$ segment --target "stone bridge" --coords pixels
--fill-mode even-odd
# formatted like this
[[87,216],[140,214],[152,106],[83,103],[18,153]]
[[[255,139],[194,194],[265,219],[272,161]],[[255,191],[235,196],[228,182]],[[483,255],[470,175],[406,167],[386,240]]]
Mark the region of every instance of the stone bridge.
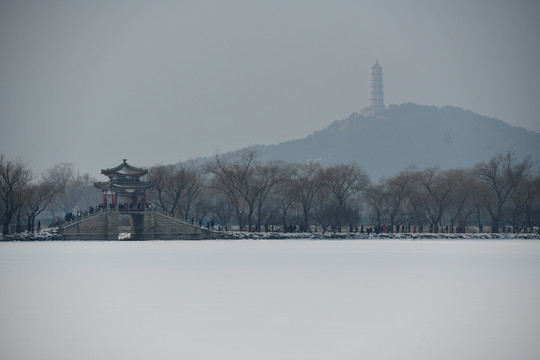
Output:
[[107,209],[73,221],[71,223],[65,224],[62,230],[62,236],[64,240],[118,240],[120,232],[119,220],[121,215],[130,217],[130,240],[166,240],[183,239],[188,240],[207,239],[211,239],[219,237],[219,232],[197,226],[181,220],[151,210],[141,211],[124,211],[111,209]]

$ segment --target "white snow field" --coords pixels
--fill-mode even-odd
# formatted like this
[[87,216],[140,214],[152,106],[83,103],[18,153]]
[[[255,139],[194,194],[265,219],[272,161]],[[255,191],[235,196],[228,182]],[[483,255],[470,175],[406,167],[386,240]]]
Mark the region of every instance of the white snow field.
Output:
[[314,241],[307,240],[239,241],[64,242],[0,242],[0,359],[232,359],[236,360],[331,359],[540,359],[540,240],[454,240],[434,241],[388,240]]

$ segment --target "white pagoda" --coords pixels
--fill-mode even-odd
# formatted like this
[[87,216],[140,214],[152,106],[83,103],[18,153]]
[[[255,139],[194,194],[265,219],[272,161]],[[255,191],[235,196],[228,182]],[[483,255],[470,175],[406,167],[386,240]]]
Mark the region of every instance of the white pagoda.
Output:
[[375,65],[371,69],[371,105],[367,108],[362,111],[363,116],[381,116],[385,108],[384,103],[383,78],[382,67],[377,60]]

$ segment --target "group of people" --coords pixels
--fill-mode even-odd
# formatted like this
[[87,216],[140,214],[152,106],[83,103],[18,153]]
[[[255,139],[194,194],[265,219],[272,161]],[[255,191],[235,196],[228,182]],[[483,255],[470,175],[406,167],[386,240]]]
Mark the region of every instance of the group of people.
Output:
[[[360,227],[351,225],[349,225],[348,230],[349,233],[373,234],[390,233],[422,233],[426,230],[423,225],[415,226],[417,225],[386,225],[364,226],[363,223]],[[302,225],[293,225],[291,224],[283,226],[277,226],[277,229],[274,225],[264,224],[264,232],[273,232],[277,231],[286,233],[307,232],[318,232],[317,226],[313,227]],[[447,226],[437,228],[435,232],[446,233],[465,233],[467,229],[463,226],[458,226],[454,227],[452,232],[452,227],[445,225]],[[346,227],[335,225],[329,226],[329,231],[335,233],[341,233],[346,231]],[[430,233],[434,232],[434,228],[430,224],[429,229]]]
[[[141,202],[139,202],[135,204],[133,203],[126,203],[118,204],[118,210],[143,210],[143,207]],[[148,209],[148,205],[147,203],[147,207]],[[112,204],[111,205],[112,207]]]
[[[79,220],[82,218],[95,213],[102,210],[103,208],[102,204],[100,204],[95,207],[91,206],[86,210],[85,211],[77,210],[75,214],[71,212],[65,214],[64,219],[65,222],[70,222],[75,220]],[[58,218],[56,218],[56,224],[58,224]]]
[[[432,225],[425,229],[423,225],[386,225],[364,226],[362,223],[361,227],[350,225],[348,229],[349,233],[373,234],[390,233],[424,233],[427,229],[429,233],[437,232],[442,233],[466,233],[467,229],[463,226],[458,226],[452,227],[448,225],[434,228]],[[267,222],[264,226],[264,232],[274,232],[276,231],[285,233],[308,232],[318,232],[317,226],[313,227],[309,226],[301,225],[300,226],[291,224],[282,226],[269,225]],[[67,223],[74,221],[103,210],[103,205],[100,204],[95,207],[90,206],[87,211],[77,210],[75,214],[71,212],[65,214],[64,221]],[[142,210],[143,206],[140,202],[136,204],[129,204],[125,203],[117,205],[119,210]],[[344,232],[345,228],[335,225],[329,227],[330,232],[339,233]],[[204,227],[203,218],[196,220],[192,217],[189,222],[200,227]],[[217,229],[214,220],[206,221],[206,227],[209,229]],[[513,228],[509,226],[503,226],[502,232],[509,233],[514,232]],[[152,210],[157,211],[157,205],[152,205],[147,203],[146,208]],[[218,225],[218,231],[229,231],[228,226],[224,226]],[[530,229],[524,228],[523,232],[540,232],[540,229]],[[34,228],[33,224],[28,223],[27,228],[28,232],[33,232]],[[59,220],[57,216],[51,226],[59,225]],[[40,231],[41,227],[40,221],[37,222],[37,230]],[[163,209],[163,213],[174,217],[174,213],[169,214]],[[478,231],[483,233],[483,226],[479,226]],[[114,209],[113,205],[109,204],[109,209]]]

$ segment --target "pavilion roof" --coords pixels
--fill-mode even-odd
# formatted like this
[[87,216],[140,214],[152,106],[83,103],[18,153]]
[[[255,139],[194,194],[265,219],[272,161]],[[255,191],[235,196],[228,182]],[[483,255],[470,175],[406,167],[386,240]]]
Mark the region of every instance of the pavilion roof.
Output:
[[125,176],[142,176],[148,173],[148,169],[138,168],[133,166],[127,163],[127,159],[123,159],[123,162],[119,165],[113,168],[107,169],[102,169],[101,172],[104,176],[113,177],[114,175]]
[[95,187],[101,190],[125,190],[123,191],[130,190],[144,190],[152,187],[152,184],[148,182],[137,181],[135,182],[117,182],[109,181],[107,182],[98,182],[94,183]]

